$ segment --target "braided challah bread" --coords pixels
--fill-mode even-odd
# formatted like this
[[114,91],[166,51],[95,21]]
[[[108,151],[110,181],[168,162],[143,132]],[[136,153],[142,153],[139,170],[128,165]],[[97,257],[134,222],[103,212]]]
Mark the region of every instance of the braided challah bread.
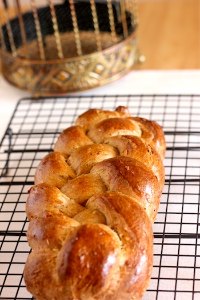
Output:
[[25,264],[24,276],[27,288],[37,300],[140,300],[148,286],[151,275],[153,255],[153,244],[152,223],[155,219],[157,212],[164,182],[164,173],[163,160],[165,153],[165,139],[162,129],[157,123],[138,117],[132,118],[126,107],[119,107],[114,111],[91,109],[77,118],[76,125],[66,129],[59,136],[52,153],[48,154],[40,163],[36,171],[35,180],[35,186],[31,188],[26,206],[27,217],[30,221],[27,234],[29,245],[33,248]]

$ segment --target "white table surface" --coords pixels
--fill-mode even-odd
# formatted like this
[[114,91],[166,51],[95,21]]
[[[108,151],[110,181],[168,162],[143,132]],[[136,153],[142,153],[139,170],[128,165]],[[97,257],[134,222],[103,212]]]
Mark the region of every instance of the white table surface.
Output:
[[[91,94],[97,95],[98,94],[167,94],[200,94],[200,71],[192,70],[188,70],[186,71],[134,71],[130,73],[121,79],[103,87],[98,88],[82,93],[86,95]],[[0,76],[0,140],[1,140],[13,111],[16,104],[19,99],[23,97],[30,96],[29,92],[25,92],[13,87],[4,80],[2,76]]]

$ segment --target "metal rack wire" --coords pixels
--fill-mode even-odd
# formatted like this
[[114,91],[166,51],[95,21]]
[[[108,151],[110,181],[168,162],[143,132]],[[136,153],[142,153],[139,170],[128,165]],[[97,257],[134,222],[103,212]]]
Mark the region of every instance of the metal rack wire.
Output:
[[0,159],[0,172],[1,176],[0,183],[0,299],[33,299],[26,290],[22,275],[25,261],[30,250],[27,243],[26,236],[27,222],[25,214],[25,204],[27,193],[33,182],[35,169],[42,157],[51,150],[56,138],[60,131],[71,124],[76,116],[90,107],[99,107],[111,109],[119,105],[127,105],[133,115],[137,115],[156,120],[163,125],[167,140],[167,153],[165,162],[166,170],[166,182],[157,219],[154,225],[154,266],[151,283],[149,289],[145,295],[144,300],[158,300],[162,299],[169,300],[195,300],[200,299],[200,242],[199,238],[200,168],[200,96],[190,95],[186,96],[176,95],[146,95],[130,96],[90,96],[37,99],[22,99],[17,105],[1,144]]

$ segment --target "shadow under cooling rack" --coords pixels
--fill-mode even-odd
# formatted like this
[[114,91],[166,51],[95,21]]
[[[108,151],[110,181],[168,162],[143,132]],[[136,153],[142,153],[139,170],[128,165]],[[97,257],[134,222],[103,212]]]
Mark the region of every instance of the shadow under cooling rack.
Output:
[[163,126],[167,142],[167,150],[165,162],[166,180],[159,211],[154,227],[154,267],[150,286],[144,297],[144,300],[180,300],[195,300],[200,299],[200,250],[199,215],[200,191],[200,96],[196,95],[129,95],[115,96],[77,96],[40,99],[22,99],[17,105],[1,144],[0,157],[0,248],[0,299],[33,299],[26,290],[22,275],[25,262],[30,250],[27,243],[26,232],[28,224],[25,213],[25,204],[28,190],[33,184],[35,170],[40,160],[51,150],[60,131],[71,125],[77,115],[92,107],[108,109],[112,109],[119,105],[128,106],[132,115],[137,115],[155,120]]

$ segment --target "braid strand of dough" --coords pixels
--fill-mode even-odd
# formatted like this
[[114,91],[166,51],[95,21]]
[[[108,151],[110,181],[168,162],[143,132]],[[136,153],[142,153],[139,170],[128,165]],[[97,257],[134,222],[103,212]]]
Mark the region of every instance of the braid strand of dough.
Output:
[[64,130],[57,139],[53,152],[44,157],[37,168],[35,176],[35,185],[31,188],[26,205],[27,216],[30,221],[27,234],[29,244],[32,249],[25,266],[24,275],[27,288],[37,300],[137,300],[141,299],[148,286],[151,277],[153,256],[153,241],[152,224],[156,217],[164,182],[164,172],[163,161],[165,153],[165,138],[161,127],[155,122],[137,117],[131,117],[126,107],[119,107],[114,111],[91,109],[78,117],[74,125]]

